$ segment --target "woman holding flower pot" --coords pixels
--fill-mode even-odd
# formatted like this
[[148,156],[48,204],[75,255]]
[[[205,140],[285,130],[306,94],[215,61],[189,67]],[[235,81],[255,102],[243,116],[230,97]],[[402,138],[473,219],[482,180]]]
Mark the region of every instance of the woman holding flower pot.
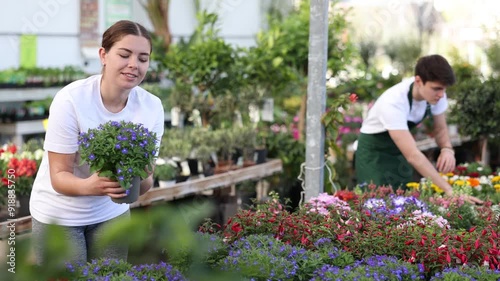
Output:
[[[105,226],[116,219],[129,216],[129,204],[116,204],[111,200],[125,197],[126,193],[117,180],[90,172],[89,165],[80,163],[87,159],[80,159],[79,146],[79,135],[110,121],[139,123],[150,131],[155,133],[157,138],[155,154],[157,153],[164,130],[164,112],[160,99],[138,86],[144,78],[148,69],[152,48],[150,35],[144,27],[137,23],[129,21],[119,21],[104,32],[99,54],[102,65],[102,74],[73,82],[65,87],[57,93],[51,105],[47,130],[44,145],[45,153],[33,186],[30,205],[36,262],[42,265],[45,250],[43,236],[50,224],[62,226],[68,244],[72,246],[72,255],[68,261],[79,261],[86,262],[97,257],[127,259],[128,247],[122,243],[94,251]],[[147,169],[146,177],[140,181],[140,193],[143,194],[153,186],[152,170]]]

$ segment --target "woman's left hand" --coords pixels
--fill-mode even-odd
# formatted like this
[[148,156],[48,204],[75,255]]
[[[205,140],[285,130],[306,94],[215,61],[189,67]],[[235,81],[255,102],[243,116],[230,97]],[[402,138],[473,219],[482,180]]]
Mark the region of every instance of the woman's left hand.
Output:
[[452,172],[455,169],[456,165],[456,161],[454,153],[455,152],[451,149],[442,149],[438,158],[437,161],[436,167],[439,172],[444,173]]

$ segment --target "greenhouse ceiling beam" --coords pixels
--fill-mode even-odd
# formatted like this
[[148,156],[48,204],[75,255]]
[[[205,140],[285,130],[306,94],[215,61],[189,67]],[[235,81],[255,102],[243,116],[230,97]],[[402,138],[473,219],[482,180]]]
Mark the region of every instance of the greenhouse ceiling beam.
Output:
[[305,202],[316,196],[324,190],[324,163],[325,159],[324,154],[325,132],[321,119],[326,107],[326,79],[327,57],[328,27],[328,18],[329,0],[311,0],[310,7],[310,21],[308,67],[307,109],[306,116],[306,150],[305,177]]

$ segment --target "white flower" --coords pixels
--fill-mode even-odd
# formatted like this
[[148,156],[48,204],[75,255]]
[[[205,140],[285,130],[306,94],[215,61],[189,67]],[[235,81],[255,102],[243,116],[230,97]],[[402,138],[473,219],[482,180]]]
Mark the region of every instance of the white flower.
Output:
[[487,178],[489,177],[483,176],[481,176],[479,179],[480,184],[487,184],[491,181]]
[[0,160],[2,160],[6,162],[9,162],[14,156],[14,154],[10,152],[7,151],[0,154]]
[[34,152],[34,156],[35,160],[41,160],[43,158],[44,150],[42,149],[38,149]]

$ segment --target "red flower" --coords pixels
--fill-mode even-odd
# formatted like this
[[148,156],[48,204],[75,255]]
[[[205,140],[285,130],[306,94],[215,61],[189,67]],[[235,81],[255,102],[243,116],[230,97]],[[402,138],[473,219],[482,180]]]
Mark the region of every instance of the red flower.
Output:
[[243,229],[239,223],[237,222],[236,222],[231,226],[231,230],[237,233],[238,233],[243,230]]
[[302,235],[301,242],[303,245],[306,245],[309,241],[305,235]]
[[475,242],[475,248],[476,250],[481,246],[480,239],[478,238]]
[[358,96],[354,93],[351,93],[349,97],[350,101],[353,103],[354,103],[358,100]]
[[16,145],[12,144],[13,145],[8,145],[6,151],[11,152],[13,154],[15,154],[17,152],[17,148]]
[[446,259],[447,263],[451,263],[451,258],[448,251],[447,253],[446,251]]
[[334,195],[334,196],[339,198],[340,199],[347,202],[357,199],[358,197],[354,192],[347,190],[338,190]]
[[23,159],[11,158],[7,166],[10,170],[11,169],[15,170],[15,173],[16,177],[24,176],[29,177],[31,177],[35,175],[37,170],[37,164],[35,160],[28,159],[24,158]]
[[472,172],[467,176],[474,178],[478,177],[481,175],[477,172]]

